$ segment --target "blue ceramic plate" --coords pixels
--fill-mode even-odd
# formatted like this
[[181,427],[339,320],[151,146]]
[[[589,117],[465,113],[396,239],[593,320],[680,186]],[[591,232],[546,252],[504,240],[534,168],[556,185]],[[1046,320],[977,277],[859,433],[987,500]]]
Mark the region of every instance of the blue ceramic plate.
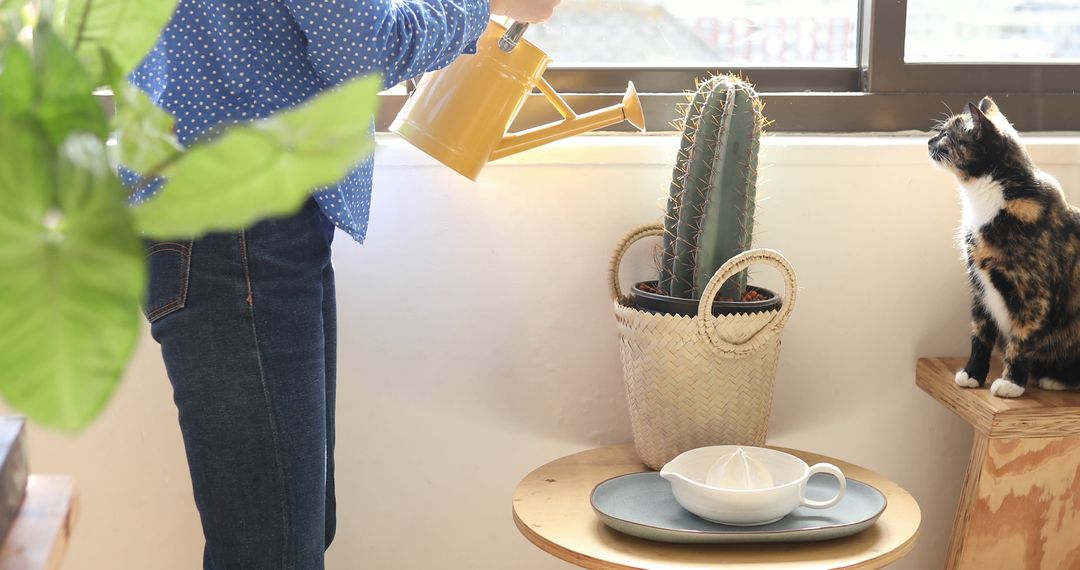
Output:
[[[852,535],[871,527],[884,510],[888,501],[880,491],[860,481],[848,479],[846,494],[839,504],[827,509],[812,509],[800,507],[779,521],[766,525],[747,527],[730,526],[709,522],[685,510],[676,502],[669,483],[653,471],[619,476],[600,483],[592,492],[591,501],[594,511],[606,525],[620,532],[650,540],[674,543],[738,543],[823,541]],[[838,482],[832,476],[814,475],[807,482],[807,497],[816,500],[825,500],[834,496],[838,489]]]

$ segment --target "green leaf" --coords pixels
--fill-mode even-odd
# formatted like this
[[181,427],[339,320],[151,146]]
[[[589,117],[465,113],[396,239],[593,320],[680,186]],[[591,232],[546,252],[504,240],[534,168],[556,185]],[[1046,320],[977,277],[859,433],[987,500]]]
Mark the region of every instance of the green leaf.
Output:
[[120,69],[110,52],[99,46],[102,65],[102,71],[99,84],[102,86],[110,86],[113,93],[119,91],[122,87],[129,86],[130,84],[124,71]]
[[133,209],[139,231],[158,238],[197,236],[208,232],[242,229],[263,218],[283,215],[296,211],[317,187],[335,182],[368,155],[374,146],[370,131],[382,78],[372,75],[345,84],[313,99],[301,107],[247,125],[232,128],[214,142],[194,148],[163,170],[168,182],[157,196]]
[[100,103],[93,93],[96,84],[90,77],[77,57],[48,26],[39,25],[35,33],[35,59],[39,89],[39,116],[54,143],[58,144],[73,132],[89,132],[104,140],[108,133],[108,123]]
[[26,4],[27,0],[0,0],[0,15],[4,15],[12,13],[16,13],[21,10],[24,5]]
[[155,105],[145,93],[131,85],[121,85],[115,94],[117,103],[117,113],[114,119],[114,128],[119,134],[121,164],[137,172],[145,172],[165,162],[184,149],[173,134],[174,117]]
[[133,70],[155,44],[162,30],[168,22],[177,4],[177,0],[70,0],[64,20],[66,37],[70,40],[77,54],[84,58],[94,77],[99,77],[103,70],[101,54],[102,49],[111,54],[118,66],[125,74]]
[[97,416],[113,394],[134,347],[140,328],[139,306],[145,285],[143,252],[124,203],[125,193],[108,163],[102,141],[91,135],[75,135],[67,140],[55,157],[45,135],[29,124],[0,118],[0,139],[5,143],[0,158],[0,307],[0,392],[13,406],[39,423],[70,430],[81,429]]
[[[19,253],[19,247],[15,242],[32,232],[37,232],[46,212],[55,202],[53,173],[54,169],[54,158],[46,136],[36,124],[25,122],[17,122],[0,116],[0,138],[3,142],[0,152],[0,269],[0,278],[8,275],[9,259],[4,254]],[[10,305],[3,303],[4,311],[0,311],[1,316]]]
[[3,58],[9,46],[15,42],[21,25],[21,20],[17,9],[13,9],[10,5],[8,9],[0,9],[0,58]]
[[0,113],[8,117],[21,117],[28,118],[33,115],[37,93],[37,79],[34,72],[32,56],[28,50],[18,43],[10,45],[4,55],[2,71],[0,71]]
[[90,132],[102,140],[107,136],[108,127],[104,112],[98,100],[93,94],[94,84],[86,74],[80,62],[47,25],[41,24],[34,34],[34,51],[33,56],[22,45],[13,45],[5,55],[3,71],[0,75],[0,112],[9,117],[40,122],[54,145],[58,145],[73,132]]

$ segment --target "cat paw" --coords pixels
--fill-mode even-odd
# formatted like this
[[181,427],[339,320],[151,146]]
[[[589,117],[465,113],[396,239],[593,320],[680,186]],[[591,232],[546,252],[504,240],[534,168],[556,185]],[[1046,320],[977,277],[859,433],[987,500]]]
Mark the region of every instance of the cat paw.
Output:
[[1053,378],[1045,377],[1038,380],[1038,387],[1044,390],[1059,391],[1069,390],[1071,386]]
[[1004,378],[999,378],[992,383],[990,391],[995,396],[1003,398],[1015,398],[1021,396],[1025,390],[1024,386],[1020,386],[1011,381]]
[[968,375],[967,371],[962,369],[955,374],[955,383],[960,386],[966,388],[976,388],[980,386],[980,382],[976,379],[972,378]]

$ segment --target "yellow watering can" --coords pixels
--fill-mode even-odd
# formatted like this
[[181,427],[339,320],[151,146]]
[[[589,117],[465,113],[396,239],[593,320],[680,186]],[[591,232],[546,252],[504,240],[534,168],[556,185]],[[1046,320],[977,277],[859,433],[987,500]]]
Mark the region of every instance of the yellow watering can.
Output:
[[[576,114],[562,97],[544,80],[543,75],[552,60],[547,54],[521,37],[527,25],[518,23],[509,28],[492,20],[477,45],[477,54],[461,56],[447,68],[425,75],[390,128],[418,148],[466,177],[475,180],[486,163],[561,139],[627,121],[644,131],[643,111],[634,86],[631,82],[621,104],[580,115]],[[516,133],[507,132],[533,88],[539,89],[562,116],[564,120]]]

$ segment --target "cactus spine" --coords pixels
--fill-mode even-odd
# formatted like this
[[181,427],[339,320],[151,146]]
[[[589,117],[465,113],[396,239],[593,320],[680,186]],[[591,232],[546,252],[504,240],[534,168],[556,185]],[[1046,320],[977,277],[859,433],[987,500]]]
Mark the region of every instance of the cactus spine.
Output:
[[[744,80],[731,75],[713,76],[700,84],[692,96],[681,123],[683,134],[673,174],[665,218],[665,234],[659,281],[660,293],[683,298],[697,298],[717,269],[731,257],[750,248],[753,230],[758,156],[761,135],[766,121],[762,113],[762,104],[752,86]],[[746,287],[747,276],[744,271],[725,285],[720,294],[724,298],[741,299]]]

